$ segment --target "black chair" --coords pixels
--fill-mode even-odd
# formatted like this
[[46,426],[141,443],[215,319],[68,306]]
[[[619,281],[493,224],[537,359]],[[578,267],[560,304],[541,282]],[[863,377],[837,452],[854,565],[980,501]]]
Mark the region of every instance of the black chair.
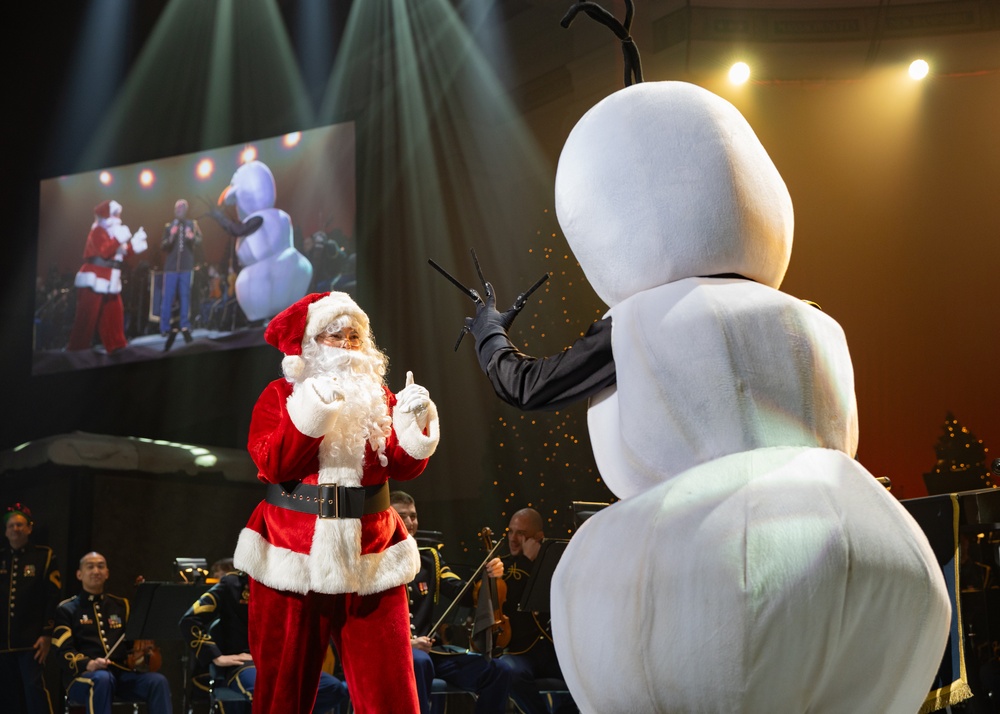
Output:
[[553,678],[540,678],[535,680],[539,692],[546,701],[549,711],[553,711],[555,704],[555,696],[569,696],[569,692],[566,684],[564,680]]
[[474,707],[477,700],[477,695],[473,692],[456,687],[439,678],[434,678],[432,683],[431,694],[431,699],[440,702],[442,706],[433,708],[440,711],[447,712],[447,704],[448,700],[454,697],[459,698],[468,698],[471,704],[470,709]]
[[220,675],[215,665],[210,663],[209,667],[208,690],[210,712],[224,712],[224,702],[241,702],[249,705],[252,700],[252,693],[230,688],[225,678]]

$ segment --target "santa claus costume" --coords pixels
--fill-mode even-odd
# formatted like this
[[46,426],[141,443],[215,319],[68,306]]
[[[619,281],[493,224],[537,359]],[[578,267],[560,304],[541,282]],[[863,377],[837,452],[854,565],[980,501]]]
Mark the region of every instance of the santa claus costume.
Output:
[[143,252],[147,247],[145,231],[141,228],[133,235],[128,227],[121,223],[122,205],[113,200],[105,200],[94,208],[95,219],[88,235],[83,254],[83,264],[76,275],[77,300],[74,322],[67,350],[89,350],[96,329],[107,353],[112,354],[128,344],[124,334],[124,312],[120,294],[122,289],[121,270],[122,261],[129,255]]
[[[419,571],[418,547],[389,503],[387,479],[408,480],[419,476],[437,445],[439,433],[436,409],[427,392],[407,375],[407,386],[395,395],[384,386],[385,358],[373,345],[367,316],[346,293],[309,294],[276,316],[265,330],[265,340],[286,354],[282,364],[285,377],[266,386],[253,411],[248,446],[262,480],[269,484],[267,498],[259,504],[240,536],[234,560],[251,577],[250,647],[257,669],[254,712],[311,712],[326,648],[331,637],[340,655],[355,712],[418,712],[413,672],[406,585]],[[356,330],[355,350],[318,344],[317,335],[346,327]]]

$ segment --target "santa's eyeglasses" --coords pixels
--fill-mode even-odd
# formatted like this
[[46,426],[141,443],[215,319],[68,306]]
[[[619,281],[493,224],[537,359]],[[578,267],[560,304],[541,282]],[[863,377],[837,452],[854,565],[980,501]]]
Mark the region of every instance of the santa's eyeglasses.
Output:
[[316,336],[316,341],[326,345],[348,349],[358,349],[362,346],[363,340],[361,336],[357,332],[352,332],[345,334],[341,332],[331,333],[324,332]]

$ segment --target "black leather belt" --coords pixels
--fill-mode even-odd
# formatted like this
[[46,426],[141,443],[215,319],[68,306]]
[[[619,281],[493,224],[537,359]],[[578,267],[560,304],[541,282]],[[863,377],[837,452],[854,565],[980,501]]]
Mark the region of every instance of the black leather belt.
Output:
[[97,256],[91,256],[84,262],[101,267],[108,268],[122,268],[122,261],[107,259]]
[[361,516],[384,511],[390,507],[388,483],[375,486],[350,487],[333,484],[268,484],[265,501],[272,505],[325,518],[361,518]]

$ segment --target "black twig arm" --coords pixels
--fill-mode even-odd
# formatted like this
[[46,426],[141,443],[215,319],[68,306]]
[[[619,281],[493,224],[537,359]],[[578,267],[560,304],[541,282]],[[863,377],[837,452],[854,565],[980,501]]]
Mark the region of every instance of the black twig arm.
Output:
[[567,12],[559,24],[565,28],[569,27],[579,12],[583,11],[594,20],[603,24],[614,32],[617,38],[621,41],[624,60],[624,83],[626,87],[643,81],[639,52],[630,34],[630,29],[634,13],[634,5],[632,0],[625,0],[626,10],[626,15],[624,23],[619,22],[611,13],[596,3],[589,0],[578,0]]

